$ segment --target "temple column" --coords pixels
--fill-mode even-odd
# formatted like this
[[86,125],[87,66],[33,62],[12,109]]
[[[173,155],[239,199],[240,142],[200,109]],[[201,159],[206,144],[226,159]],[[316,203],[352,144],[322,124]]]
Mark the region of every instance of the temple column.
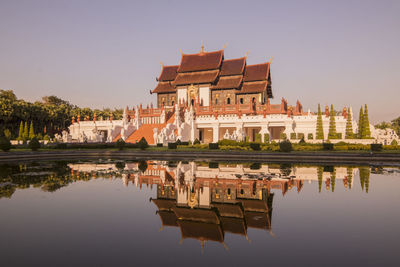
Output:
[[[271,135],[268,129],[268,124],[266,124],[262,126],[261,129],[260,133],[261,135],[261,139],[262,143],[265,143],[266,142],[265,138],[265,134],[268,134],[270,137],[271,140]],[[271,141],[269,140],[268,140],[266,141]]]
[[237,139],[238,137],[238,141],[243,141],[244,139],[243,124],[244,123],[239,123],[241,124],[237,124],[236,127],[236,132],[238,136]]
[[215,143],[219,141],[219,124],[215,124],[217,125],[213,125],[213,143]]

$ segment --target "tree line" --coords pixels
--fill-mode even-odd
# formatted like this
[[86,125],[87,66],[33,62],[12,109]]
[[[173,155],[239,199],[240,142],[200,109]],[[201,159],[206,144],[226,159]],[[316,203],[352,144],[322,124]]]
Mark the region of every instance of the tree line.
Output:
[[33,103],[26,101],[22,99],[18,99],[12,90],[0,90],[0,134],[5,135],[10,139],[15,139],[21,136],[21,131],[24,136],[28,135],[28,140],[30,135],[46,136],[53,137],[55,133],[60,133],[71,125],[73,115],[76,119],[79,115],[82,120],[92,120],[95,113],[98,119],[102,118],[107,119],[112,115],[114,119],[122,119],[123,109],[115,109],[105,108],[101,109],[81,108],[62,99],[56,96],[48,96],[42,97],[41,101],[37,101]]

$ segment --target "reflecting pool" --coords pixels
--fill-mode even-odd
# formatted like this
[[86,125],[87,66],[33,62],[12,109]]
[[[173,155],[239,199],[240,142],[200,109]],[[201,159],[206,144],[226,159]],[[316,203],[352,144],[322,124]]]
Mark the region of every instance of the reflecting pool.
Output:
[[49,161],[14,164],[0,164],[0,266],[249,266],[253,264],[261,265],[354,266],[399,266],[398,254],[400,235],[400,192],[400,171],[399,167],[365,166],[317,166],[285,163],[281,164],[255,163],[139,161],[100,160],[96,161]]

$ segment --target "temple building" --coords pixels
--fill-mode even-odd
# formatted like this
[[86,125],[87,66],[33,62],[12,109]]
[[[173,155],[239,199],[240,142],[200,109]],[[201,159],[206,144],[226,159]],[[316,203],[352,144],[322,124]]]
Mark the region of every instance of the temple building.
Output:
[[[234,59],[224,59],[224,49],[216,51],[206,52],[202,46],[200,52],[195,54],[186,54],[182,53],[179,65],[163,65],[155,87],[151,89],[150,93],[156,95],[157,106],[150,104],[145,107],[141,104],[131,109],[126,108],[123,115],[123,119],[117,121],[112,119],[84,121],[73,119],[73,123],[63,137],[64,142],[114,142],[121,138],[127,142],[135,143],[144,137],[150,145],[165,144],[179,140],[183,142],[198,140],[203,143],[217,142],[222,139],[256,141],[262,142],[286,139],[296,142],[302,138],[311,143],[324,141],[316,139],[317,115],[309,110],[305,111],[299,100],[295,105],[289,105],[286,99],[282,97],[280,103],[272,104],[270,100],[274,97],[271,74],[271,61],[251,65],[247,65],[247,55]],[[354,118],[351,108],[344,107],[341,111],[334,114],[338,138],[330,142],[344,141],[345,137],[347,116]],[[371,143],[379,140],[380,133],[370,124],[372,139],[345,139],[351,143]],[[328,139],[330,111],[327,106],[322,117],[324,140]],[[358,126],[355,121],[351,120],[353,132],[357,132]]]

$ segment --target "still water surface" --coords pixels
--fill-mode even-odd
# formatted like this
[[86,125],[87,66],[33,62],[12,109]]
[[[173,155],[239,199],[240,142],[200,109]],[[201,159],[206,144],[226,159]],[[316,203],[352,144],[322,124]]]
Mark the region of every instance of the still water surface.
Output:
[[138,162],[104,160],[92,161],[48,162],[0,165],[0,266],[245,266],[288,265],[313,266],[399,266],[400,218],[400,172],[398,168],[365,166],[317,166],[290,164],[143,161]]

